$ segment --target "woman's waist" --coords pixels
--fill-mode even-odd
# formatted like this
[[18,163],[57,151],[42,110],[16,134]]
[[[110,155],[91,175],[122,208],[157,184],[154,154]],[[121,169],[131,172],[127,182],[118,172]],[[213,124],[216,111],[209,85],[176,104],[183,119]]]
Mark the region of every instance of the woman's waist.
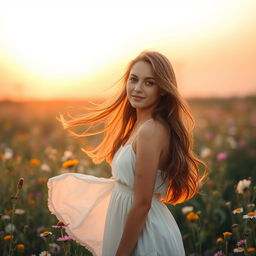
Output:
[[[116,191],[121,191],[127,193],[129,193],[132,197],[134,194],[134,192],[133,187],[132,187],[124,182],[120,181],[121,180],[116,180],[114,189],[118,190]],[[159,200],[160,200],[161,194],[156,192],[153,193],[153,198]]]

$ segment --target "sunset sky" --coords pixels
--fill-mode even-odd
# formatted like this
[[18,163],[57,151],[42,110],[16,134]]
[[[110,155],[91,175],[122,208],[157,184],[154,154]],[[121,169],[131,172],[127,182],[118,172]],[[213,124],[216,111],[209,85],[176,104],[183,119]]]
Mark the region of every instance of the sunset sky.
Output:
[[0,99],[24,100],[31,99],[82,98],[89,96],[105,96],[111,94],[111,87],[122,75],[128,62],[145,49],[156,50],[166,55],[173,65],[181,93],[186,97],[229,96],[240,96],[256,94],[256,0],[170,0],[84,1],[73,0],[57,1],[20,1],[2,0],[0,4]]

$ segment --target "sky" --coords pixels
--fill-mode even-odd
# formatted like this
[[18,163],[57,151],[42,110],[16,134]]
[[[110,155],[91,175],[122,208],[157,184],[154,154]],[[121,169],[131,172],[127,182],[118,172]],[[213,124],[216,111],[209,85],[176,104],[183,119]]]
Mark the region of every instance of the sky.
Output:
[[184,97],[218,97],[241,96],[256,94],[256,0],[146,0],[122,0],[96,1],[62,0],[26,1],[2,0],[0,4],[0,99],[19,100],[23,101],[31,99],[55,99],[74,98],[81,99],[94,96],[108,96],[121,86],[115,83],[123,74],[129,61],[137,56],[142,50],[153,50],[161,52],[169,58],[176,74],[179,90]]

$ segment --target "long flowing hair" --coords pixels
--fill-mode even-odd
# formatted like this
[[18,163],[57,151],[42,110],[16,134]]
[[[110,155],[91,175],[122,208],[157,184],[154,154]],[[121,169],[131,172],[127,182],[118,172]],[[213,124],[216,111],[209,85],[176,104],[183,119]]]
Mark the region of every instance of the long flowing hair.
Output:
[[[132,107],[127,97],[126,89],[126,85],[131,69],[136,62],[143,61],[149,63],[152,67],[156,84],[165,92],[152,114],[153,119],[161,119],[165,121],[169,127],[170,133],[169,142],[170,142],[168,162],[165,169],[162,172],[163,183],[168,184],[167,192],[165,197],[160,200],[166,203],[175,204],[183,202],[195,196],[199,191],[200,184],[207,175],[207,167],[204,162],[197,158],[193,150],[193,138],[194,120],[190,110],[184,99],[180,95],[177,89],[177,84],[174,71],[170,62],[165,56],[158,52],[154,51],[142,51],[136,58],[129,62],[126,71],[120,80],[122,85],[121,88],[115,96],[108,100],[87,109],[86,113],[70,120],[66,120],[61,113],[58,119],[66,130],[76,126],[85,125],[89,126],[81,135],[69,130],[72,135],[77,137],[90,136],[98,134],[103,134],[104,136],[100,144],[94,148],[81,148],[96,164],[106,160],[110,165],[115,153],[121,145],[124,145],[130,136],[137,120],[136,109]],[[96,132],[90,132],[91,129],[100,123],[104,123],[104,127]],[[204,168],[200,175],[200,166]]]

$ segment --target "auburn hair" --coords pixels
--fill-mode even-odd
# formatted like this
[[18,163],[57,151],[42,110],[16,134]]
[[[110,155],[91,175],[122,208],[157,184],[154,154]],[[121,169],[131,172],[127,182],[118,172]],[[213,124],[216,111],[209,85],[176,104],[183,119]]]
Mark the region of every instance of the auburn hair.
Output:
[[[84,125],[90,125],[81,135],[69,130],[72,135],[78,137],[89,136],[103,133],[104,137],[100,144],[94,148],[81,148],[92,160],[96,164],[106,160],[110,165],[115,153],[121,145],[124,145],[130,136],[137,120],[136,113],[136,109],[132,107],[127,97],[126,89],[126,85],[131,69],[136,62],[143,61],[149,63],[152,67],[156,84],[165,92],[152,114],[152,118],[156,120],[161,119],[165,121],[169,128],[170,132],[169,143],[170,141],[169,157],[167,161],[166,169],[162,171],[163,183],[168,184],[167,192],[165,197],[161,199],[163,202],[173,204],[182,203],[196,195],[199,191],[200,184],[207,175],[207,168],[204,162],[197,158],[193,150],[193,138],[194,120],[190,110],[184,99],[180,95],[177,89],[177,83],[174,71],[170,62],[165,56],[158,52],[154,51],[142,51],[136,58],[129,62],[126,71],[120,80],[122,85],[121,88],[114,97],[92,107],[87,107],[85,113],[78,117],[73,118],[69,120],[65,120],[62,114],[57,118],[62,124],[65,129],[69,129],[75,126]],[[90,129],[101,123],[105,124],[104,127],[95,132],[90,132]],[[203,172],[200,176],[200,164],[203,168]]]

